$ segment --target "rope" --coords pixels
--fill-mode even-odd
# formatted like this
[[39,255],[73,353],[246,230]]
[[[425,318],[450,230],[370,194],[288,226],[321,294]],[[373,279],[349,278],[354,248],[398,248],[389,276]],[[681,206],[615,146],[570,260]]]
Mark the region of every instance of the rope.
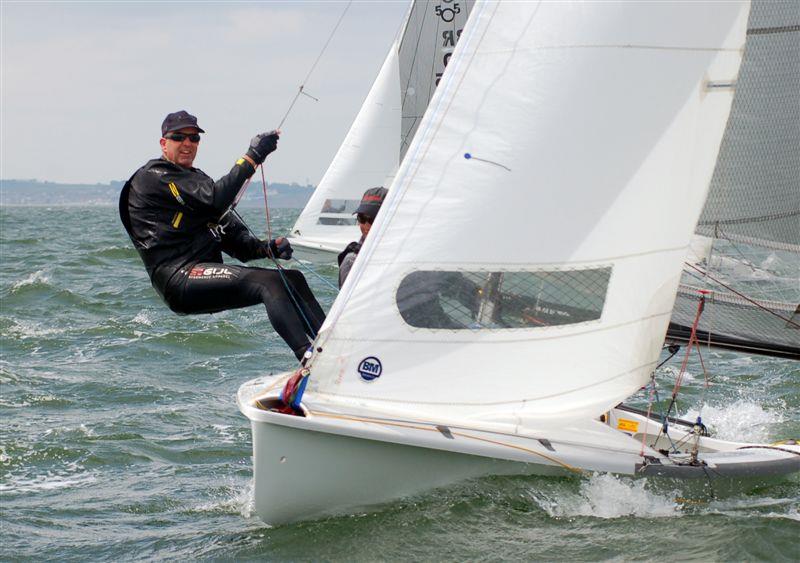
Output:
[[662,434],[667,436],[673,448],[676,449],[668,432],[669,418],[671,412],[677,401],[677,397],[685,374],[688,361],[693,346],[696,344],[699,351],[699,342],[697,338],[697,327],[705,306],[705,296],[708,292],[704,290],[700,290],[701,296],[698,305],[696,316],[691,329],[690,337],[687,344],[686,351],[679,373],[674,386],[670,403],[665,414],[661,428],[655,442],[656,444],[662,435]]
[[[313,338],[316,338],[317,334],[310,322],[303,311],[295,295],[295,291],[291,286],[286,278],[283,267],[274,256],[268,256],[275,266],[278,272],[284,286],[295,307]],[[232,209],[229,212],[235,215],[253,238],[260,240],[259,238],[246,223],[236,210]]]
[[[660,402],[657,386],[655,378],[656,371],[662,367],[676,355],[680,349],[680,345],[671,345],[667,348],[670,353],[668,357],[656,366],[655,370],[651,373],[650,392],[648,396],[648,405],[646,417],[645,429],[642,436],[642,444],[640,453],[640,457],[644,457],[644,452],[646,444],[647,428],[651,419],[652,407],[655,402]],[[663,415],[661,420],[664,420]]]
[[333,38],[352,2],[352,0],[346,5],[336,24],[323,47],[298,89],[297,93],[293,99],[290,105],[276,129],[280,130],[301,94],[312,97],[304,92],[305,83],[307,82],[327,48]]
[[317,272],[312,268],[308,266],[298,259],[293,257],[292,259],[302,268],[307,272],[312,274],[319,280],[326,284],[329,288],[337,292],[339,291],[339,288],[332,283],[327,279]]
[[267,188],[267,184],[265,179],[265,175],[263,166],[260,166],[261,172],[263,193],[264,197],[265,212],[268,240],[272,240],[273,239],[272,235],[271,220],[268,203]]

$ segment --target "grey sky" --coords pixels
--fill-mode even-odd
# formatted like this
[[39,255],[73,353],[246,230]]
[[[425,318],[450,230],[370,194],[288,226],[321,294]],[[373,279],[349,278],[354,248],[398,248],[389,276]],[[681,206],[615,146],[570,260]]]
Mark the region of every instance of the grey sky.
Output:
[[[214,177],[224,174],[242,153],[255,133],[276,127],[347,3],[343,2],[2,2],[0,17],[2,25],[0,151],[0,178],[34,179],[62,182],[91,183],[125,179],[149,158],[159,155],[160,124],[165,114],[182,108],[196,114],[206,133],[195,164]],[[405,13],[407,1],[392,2],[354,2],[305,89],[321,101],[301,97],[284,125],[279,149],[266,164],[269,181],[317,183],[337,149],[379,69]]]

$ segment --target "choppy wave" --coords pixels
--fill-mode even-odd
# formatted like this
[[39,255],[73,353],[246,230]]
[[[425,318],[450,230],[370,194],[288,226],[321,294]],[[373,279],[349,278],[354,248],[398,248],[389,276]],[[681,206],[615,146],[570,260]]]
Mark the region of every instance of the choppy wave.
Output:
[[[86,209],[2,208],[4,228],[19,239],[3,239],[2,355],[0,362],[0,492],[3,496],[0,559],[115,559],[374,560],[402,554],[411,559],[474,560],[490,556],[500,560],[648,559],[686,553],[699,559],[720,559],[748,553],[750,529],[785,551],[796,546],[800,478],[724,499],[705,499],[700,503],[682,502],[669,485],[599,474],[586,479],[553,479],[541,477],[493,477],[386,504],[373,512],[273,528],[266,527],[255,517],[250,427],[237,410],[234,397],[241,382],[284,370],[294,362],[292,354],[272,331],[262,307],[201,316],[176,316],[160,303],[112,208],[92,210],[93,228],[86,230]],[[769,441],[800,430],[800,370],[791,362],[709,351],[706,357],[713,377],[702,414],[719,436],[741,440]],[[680,398],[680,413],[691,416],[703,402],[703,366],[692,356]],[[674,358],[657,374],[663,405],[683,357]],[[295,212],[274,215],[276,231],[290,228]],[[309,276],[309,283],[329,304],[334,296],[324,284]],[[785,275],[792,268],[776,259],[759,267]],[[335,281],[336,268],[325,267],[319,273]],[[333,470],[321,462],[319,472]]]
[[28,275],[28,276],[13,283],[11,287],[12,292],[27,286],[48,286],[52,277],[43,270],[39,270]]
[[772,409],[746,399],[739,399],[734,402],[721,404],[713,403],[704,406],[702,410],[688,409],[683,417],[692,420],[701,414],[705,424],[712,428],[715,437],[725,440],[762,443],[770,441],[776,437],[772,436],[772,427],[785,421],[785,410],[778,408]]
[[582,516],[609,519],[633,516],[648,518],[676,517],[681,515],[681,506],[675,499],[678,494],[663,494],[652,492],[647,489],[647,481],[615,476],[608,474],[596,474],[581,483],[579,492],[571,493],[561,490],[556,496],[544,495],[533,490],[530,495],[549,516],[558,518]]

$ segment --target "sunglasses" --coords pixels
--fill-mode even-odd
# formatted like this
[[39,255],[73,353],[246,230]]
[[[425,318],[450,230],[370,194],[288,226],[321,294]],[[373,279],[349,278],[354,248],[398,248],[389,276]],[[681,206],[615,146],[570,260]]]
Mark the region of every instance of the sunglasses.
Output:
[[172,133],[168,133],[163,137],[177,142],[182,142],[188,138],[190,142],[195,143],[199,143],[201,137],[199,133],[188,134],[177,132]]
[[367,216],[363,214],[357,214],[357,219],[358,223],[367,224],[372,224],[374,220],[374,218]]

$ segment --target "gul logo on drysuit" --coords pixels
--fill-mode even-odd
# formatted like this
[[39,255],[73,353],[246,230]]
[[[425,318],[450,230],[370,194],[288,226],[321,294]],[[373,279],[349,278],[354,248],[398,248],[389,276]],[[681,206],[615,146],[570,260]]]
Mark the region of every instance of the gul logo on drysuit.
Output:
[[189,278],[196,279],[231,279],[235,276],[235,272],[225,267],[193,267],[189,273]]
[[365,381],[372,381],[380,377],[382,370],[382,365],[379,359],[371,356],[363,359],[359,364],[357,370],[361,377]]

